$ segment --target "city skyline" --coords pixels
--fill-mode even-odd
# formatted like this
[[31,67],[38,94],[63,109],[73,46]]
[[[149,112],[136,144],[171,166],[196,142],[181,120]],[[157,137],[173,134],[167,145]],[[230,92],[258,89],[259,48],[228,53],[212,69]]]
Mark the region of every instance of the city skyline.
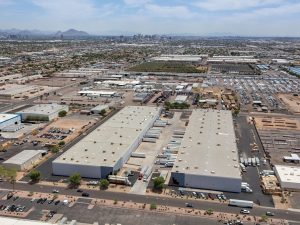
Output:
[[300,30],[294,29],[300,23],[300,16],[296,14],[300,11],[300,3],[294,0],[251,0],[246,2],[239,0],[192,0],[187,2],[182,0],[167,1],[147,0],[114,0],[110,1],[82,0],[54,0],[50,1],[44,0],[0,0],[0,13],[2,17],[0,21],[0,29],[36,29],[50,31],[65,30],[72,28],[85,31],[93,35],[114,34],[112,35],[140,33],[147,34],[209,35],[218,35],[265,36],[300,36]]

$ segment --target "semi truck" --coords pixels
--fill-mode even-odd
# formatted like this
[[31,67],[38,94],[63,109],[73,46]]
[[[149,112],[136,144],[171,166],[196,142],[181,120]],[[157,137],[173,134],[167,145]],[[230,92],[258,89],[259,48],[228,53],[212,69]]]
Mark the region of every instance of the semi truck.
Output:
[[146,158],[146,154],[145,153],[137,152],[132,152],[131,155],[131,157],[138,158]]
[[243,163],[240,163],[241,170],[244,172],[246,172],[246,168]]
[[247,208],[253,208],[253,201],[242,200],[234,199],[229,199],[229,206],[233,206]]

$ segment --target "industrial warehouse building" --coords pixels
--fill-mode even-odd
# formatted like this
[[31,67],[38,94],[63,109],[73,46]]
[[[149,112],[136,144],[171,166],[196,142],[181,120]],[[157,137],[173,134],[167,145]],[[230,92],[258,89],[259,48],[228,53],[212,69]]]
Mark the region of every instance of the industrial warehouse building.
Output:
[[285,190],[300,190],[300,167],[298,166],[291,166],[275,165],[274,167],[275,173],[279,181],[281,188]]
[[4,129],[11,126],[20,125],[21,123],[21,117],[18,115],[14,114],[10,114],[0,113],[0,131],[4,131],[2,130]]
[[151,128],[155,121],[159,118],[161,109],[156,107],[128,106],[123,109],[100,126],[67,151],[52,162],[52,166],[53,174],[58,175],[69,176],[74,173],[80,173],[82,177],[97,178],[105,178],[121,168],[128,160],[131,154],[139,145],[148,129]]
[[15,168],[20,171],[23,171],[29,169],[34,165],[41,159],[42,155],[45,151],[41,150],[25,150],[21,152],[7,160],[3,162],[3,165],[8,168]]
[[8,84],[3,85],[5,86],[1,86],[0,93],[0,99],[17,99],[30,96],[31,95],[39,92],[43,92],[45,89],[45,88],[41,86],[31,85],[26,85]]
[[108,111],[109,109],[109,105],[105,104],[106,105],[98,105],[95,107],[91,109],[91,113],[96,114],[100,114],[102,110]]
[[177,158],[172,169],[171,176],[171,182],[176,185],[186,187],[224,191],[233,192],[241,192],[241,174],[238,159],[238,151],[237,149],[231,111],[219,110],[208,110],[198,109],[193,111],[190,117],[189,124],[184,135]]
[[42,121],[49,121],[58,117],[59,116],[59,112],[64,110],[64,111],[68,112],[69,110],[68,106],[66,105],[61,105],[54,103],[50,104],[39,104],[25,109],[21,111],[17,112],[17,114],[21,115],[21,120],[24,121],[29,120],[29,121],[33,120]]

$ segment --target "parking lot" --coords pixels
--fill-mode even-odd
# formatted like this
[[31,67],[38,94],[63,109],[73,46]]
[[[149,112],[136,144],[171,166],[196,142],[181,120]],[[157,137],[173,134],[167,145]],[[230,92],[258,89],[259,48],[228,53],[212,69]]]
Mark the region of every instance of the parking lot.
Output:
[[85,198],[79,198],[74,205],[65,204],[63,201],[57,200],[53,200],[51,197],[47,198],[23,198],[14,196],[7,200],[6,197],[7,192],[2,191],[1,194],[2,197],[0,201],[0,214],[8,216],[7,215],[13,214],[18,217],[34,220],[49,220],[55,215],[57,215],[57,219],[67,216],[68,220],[75,220],[78,222],[90,223],[99,222],[99,224],[115,224],[119,223],[123,225],[142,224],[153,224],[162,225],[185,224],[189,225],[208,224],[219,224],[218,222],[210,219],[203,218],[185,215],[167,214],[162,214],[155,212],[136,210],[123,208],[102,206],[100,205],[95,205],[91,208],[91,199]]

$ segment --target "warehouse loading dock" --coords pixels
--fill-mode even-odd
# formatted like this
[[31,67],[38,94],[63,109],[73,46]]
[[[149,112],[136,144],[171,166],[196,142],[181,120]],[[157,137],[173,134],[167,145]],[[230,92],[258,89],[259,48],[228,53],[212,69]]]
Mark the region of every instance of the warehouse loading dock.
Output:
[[80,173],[82,177],[99,178],[105,178],[109,175],[111,175],[116,171],[120,170],[130,157],[132,152],[136,149],[141,142],[143,137],[148,130],[158,118],[162,108],[152,107],[129,106],[124,108],[119,112],[63,154],[55,160],[52,163],[53,174],[58,175],[69,176],[75,172]]
[[224,191],[233,192],[241,192],[241,174],[238,161],[238,153],[232,119],[231,111],[215,110],[200,110],[194,110],[189,120],[189,124],[184,135],[179,151],[178,157],[174,164],[172,171],[171,179],[174,185],[186,187]]

